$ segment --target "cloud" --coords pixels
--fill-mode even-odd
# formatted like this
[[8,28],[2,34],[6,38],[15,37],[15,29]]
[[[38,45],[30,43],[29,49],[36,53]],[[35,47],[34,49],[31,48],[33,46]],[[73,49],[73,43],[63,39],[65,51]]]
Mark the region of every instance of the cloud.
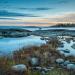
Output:
[[69,22],[74,23],[75,23],[75,13],[67,13],[63,15],[59,15],[54,18],[54,17],[49,19],[49,21],[60,22],[66,22],[71,23]]
[[19,19],[11,18],[2,17],[1,19],[0,17],[0,20],[17,20]]
[[39,7],[41,8],[20,8],[18,9],[25,10],[30,10],[34,11],[32,10],[37,11],[39,11],[50,10],[54,8],[45,8],[41,7],[43,8]]
[[0,3],[8,3],[8,1],[4,0],[0,0]]
[[1,16],[4,17],[2,16],[7,17],[38,17],[40,16],[36,16],[32,14],[27,14],[14,12],[10,12],[5,10],[0,10],[0,18]]
[[5,23],[1,21],[0,24],[1,27],[2,25],[6,26],[4,25],[9,26],[7,25],[12,26],[12,25],[15,26],[43,26],[52,25],[54,23],[49,23],[43,22],[45,23],[41,22],[5,22]]
[[50,24],[47,22],[17,22],[17,24]]

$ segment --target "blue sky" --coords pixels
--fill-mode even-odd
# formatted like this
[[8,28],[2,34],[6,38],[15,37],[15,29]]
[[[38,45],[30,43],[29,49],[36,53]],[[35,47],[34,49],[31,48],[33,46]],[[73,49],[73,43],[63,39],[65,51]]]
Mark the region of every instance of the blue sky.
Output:
[[51,25],[59,23],[75,23],[75,0],[0,0],[0,25]]

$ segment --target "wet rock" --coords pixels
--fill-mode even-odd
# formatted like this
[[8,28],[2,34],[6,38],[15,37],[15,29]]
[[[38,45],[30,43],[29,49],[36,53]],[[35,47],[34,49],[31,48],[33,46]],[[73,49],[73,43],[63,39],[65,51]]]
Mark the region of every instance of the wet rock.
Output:
[[57,60],[56,58],[56,63],[59,64],[60,64],[64,63],[64,59],[60,58],[58,58]]
[[36,67],[37,70],[41,70],[43,68],[39,67]]
[[70,50],[66,49],[67,50],[61,50],[65,53],[70,53]]
[[66,68],[67,64],[70,64],[70,61],[66,60],[68,61],[63,61],[65,62],[59,65],[63,68]]
[[41,75],[46,75],[46,73],[43,69],[41,72]]
[[39,71],[43,68],[41,67],[32,67],[32,70],[37,70]]
[[61,42],[59,45],[59,47],[64,47],[64,44]]
[[46,68],[42,68],[40,72],[41,72],[42,75],[46,75],[46,74],[48,71],[48,69]]
[[70,61],[68,60],[63,63],[66,67],[67,64],[70,64]]

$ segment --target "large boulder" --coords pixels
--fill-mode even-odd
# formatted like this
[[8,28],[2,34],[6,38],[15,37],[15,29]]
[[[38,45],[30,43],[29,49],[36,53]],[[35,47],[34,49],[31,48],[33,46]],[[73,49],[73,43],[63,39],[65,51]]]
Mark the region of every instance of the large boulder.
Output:
[[22,71],[20,72],[25,71],[27,70],[27,69],[26,65],[22,64],[17,64],[19,65],[15,65],[10,68],[14,71]]

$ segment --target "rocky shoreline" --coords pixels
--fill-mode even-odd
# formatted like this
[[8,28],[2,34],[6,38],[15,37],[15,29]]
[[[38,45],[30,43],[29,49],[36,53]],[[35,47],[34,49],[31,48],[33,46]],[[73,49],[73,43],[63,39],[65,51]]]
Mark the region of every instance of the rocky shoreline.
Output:
[[53,28],[55,29],[42,30],[38,30],[32,31],[24,29],[0,29],[0,38],[6,37],[7,38],[8,37],[13,38],[24,37],[32,35],[43,36],[43,37],[46,36],[50,37],[54,36],[52,37],[61,36],[75,36],[75,30],[61,29],[57,29]]

